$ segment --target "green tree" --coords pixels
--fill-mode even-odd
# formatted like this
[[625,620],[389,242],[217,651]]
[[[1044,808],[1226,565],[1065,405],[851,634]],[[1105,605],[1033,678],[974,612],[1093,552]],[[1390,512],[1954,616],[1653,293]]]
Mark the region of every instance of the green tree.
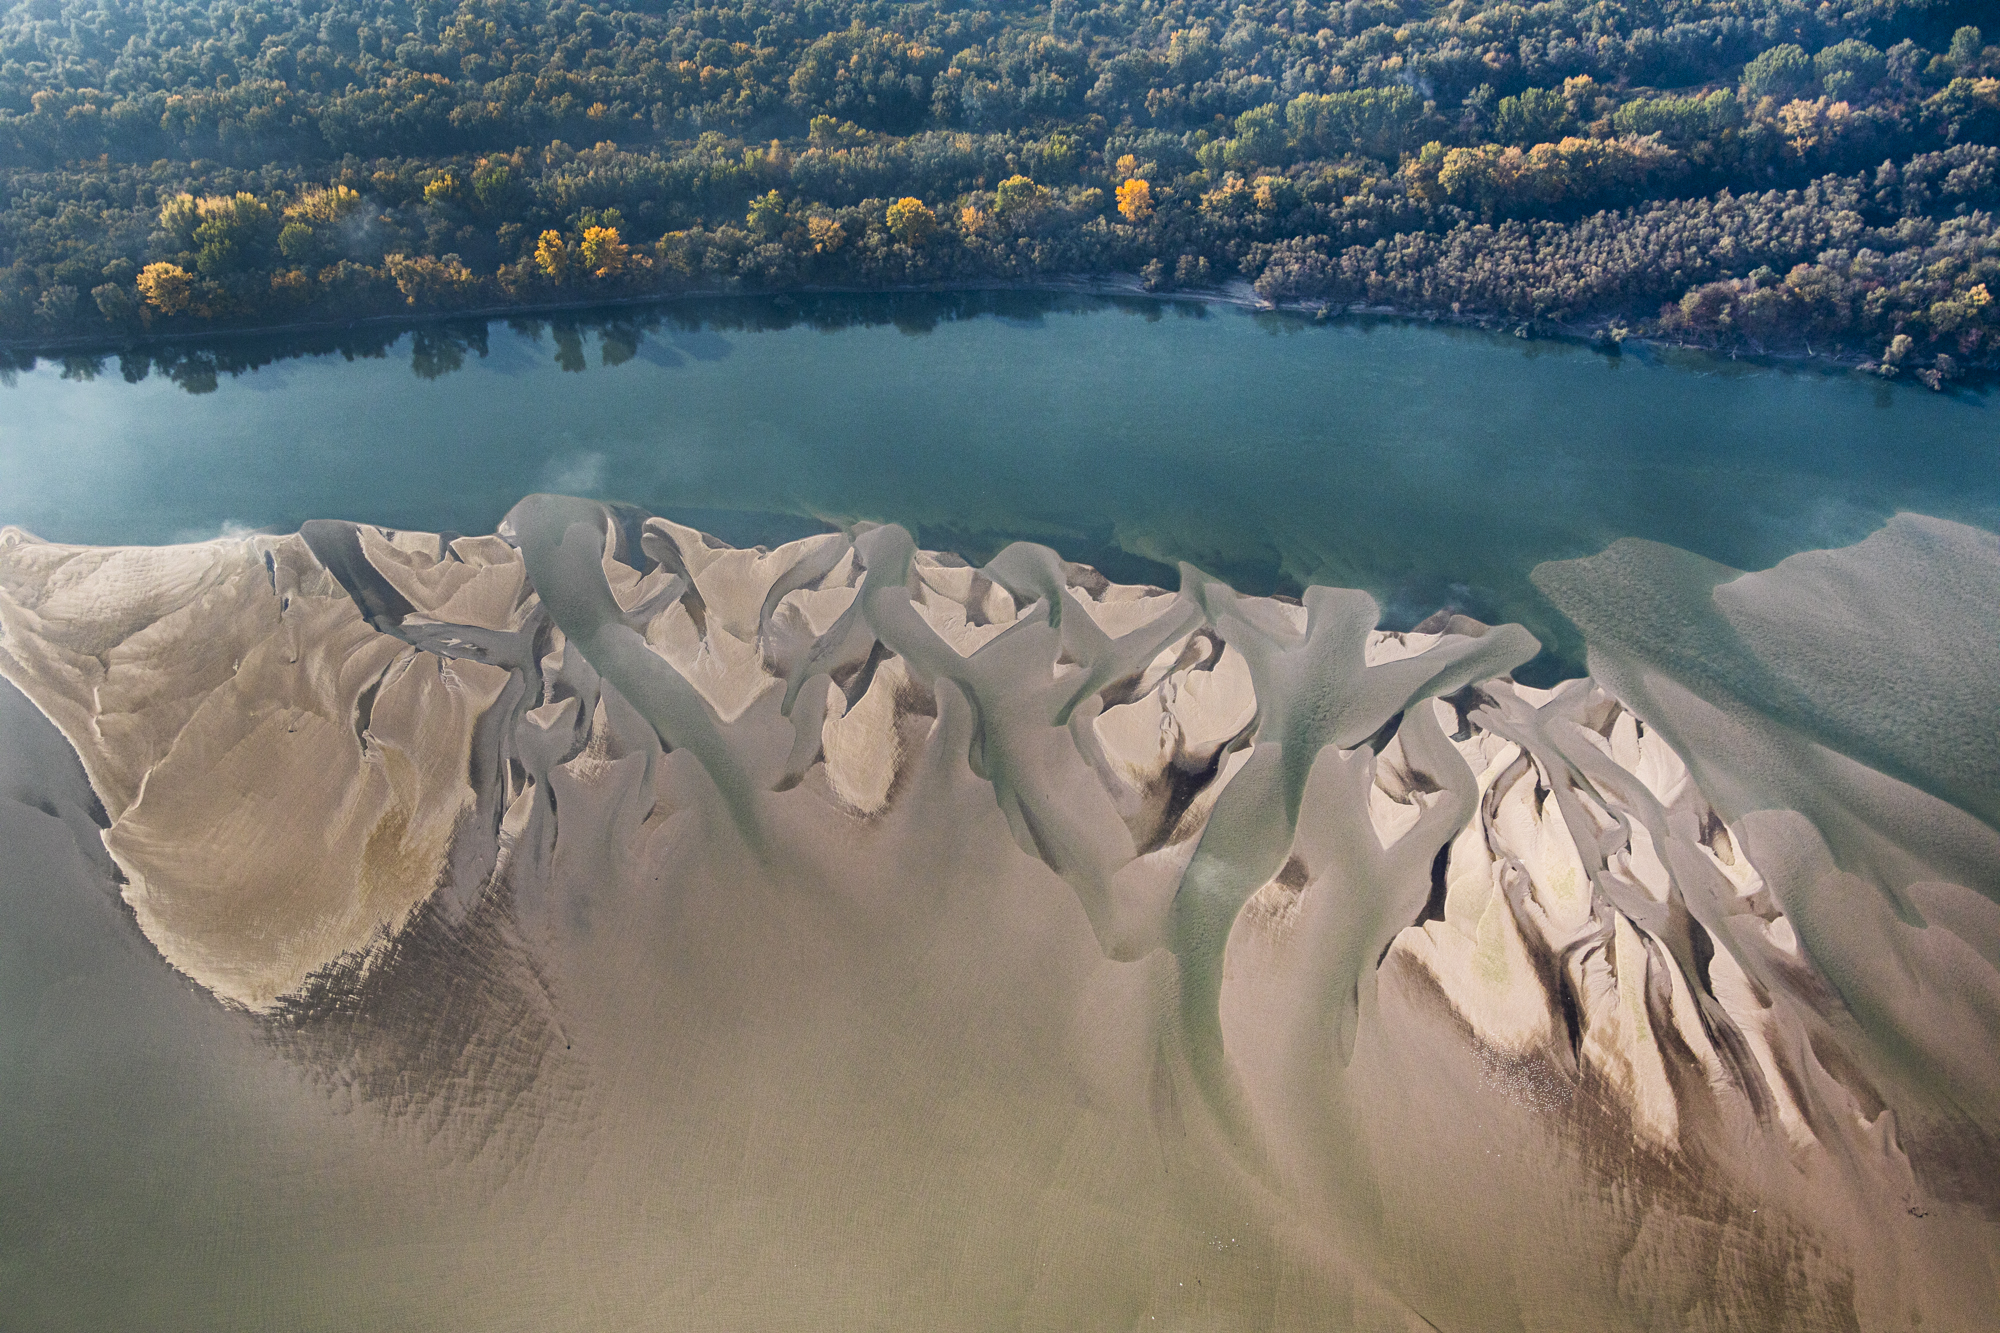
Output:
[[91,292],[92,300],[109,325],[117,329],[130,329],[140,319],[140,303],[131,287],[115,282],[107,282],[94,287]]
[[1706,95],[1639,98],[1621,105],[1612,115],[1613,128],[1621,135],[1658,135],[1669,144],[1684,146],[1713,137],[1742,120],[1743,113],[1739,100],[1728,91],[1718,90]]
[[1962,74],[1971,73],[1980,64],[1984,49],[1982,33],[1978,26],[1966,25],[1956,30],[1951,41],[1945,58],[1955,72]]
[[1957,141],[1991,141],[2000,135],[2000,81],[1992,78],[1954,78],[1945,89],[1926,103],[1926,111],[1944,126],[1949,137]]
[[281,229],[278,239],[279,252],[292,263],[309,263],[316,256],[321,248],[319,238],[312,227],[300,221],[288,221]]
[[175,251],[185,251],[193,248],[193,233],[203,220],[201,201],[189,192],[179,192],[168,197],[161,205],[158,215],[158,224],[167,241],[169,248]]
[[1814,67],[1827,94],[1837,100],[1857,98],[1875,86],[1886,72],[1887,62],[1883,52],[1866,42],[1848,38],[1822,50],[1814,58]]
[[778,239],[786,229],[788,221],[788,208],[785,200],[778,190],[773,189],[751,201],[746,219],[749,231],[760,240],[768,242]]
[[1072,180],[1085,155],[1081,145],[1074,134],[1058,132],[1039,142],[1028,146],[1023,155],[1023,165],[1030,168],[1030,174],[1057,180]]
[[229,198],[216,197],[199,200],[200,223],[194,230],[191,241],[196,253],[196,267],[203,276],[212,278],[252,266],[261,256],[263,233],[272,219],[272,212],[266,204],[247,192],[240,192]]
[[1168,68],[1172,79],[1179,83],[1188,83],[1202,79],[1213,73],[1220,61],[1220,56],[1207,27],[1192,27],[1171,32],[1167,57]]
[[1036,212],[1045,204],[1048,191],[1026,175],[1017,174],[1002,181],[996,188],[995,213],[1006,218],[1020,218]]
[[509,163],[489,161],[480,165],[473,174],[471,188],[473,206],[480,214],[489,215],[504,213],[516,207],[524,192],[520,188]]
[[1281,165],[1286,154],[1287,140],[1278,109],[1270,105],[1253,108],[1239,115],[1235,122],[1235,136],[1229,141],[1224,154],[1225,165],[1234,170],[1246,170],[1259,165]]
[[1528,88],[1518,96],[1502,98],[1495,113],[1494,136],[1502,142],[1526,145],[1554,141],[1571,123],[1570,106],[1560,90],[1548,88]]
[[1807,90],[1814,78],[1813,62],[1802,48],[1794,44],[1781,44],[1763,52],[1745,65],[1740,82],[1743,92],[1753,100],[1766,96],[1781,98],[1793,96]]
[[1286,119],[1295,142],[1301,149],[1334,157],[1356,152],[1392,161],[1413,146],[1424,112],[1423,101],[1411,88],[1399,85],[1387,88],[1370,88],[1330,94],[1302,94],[1286,106]]

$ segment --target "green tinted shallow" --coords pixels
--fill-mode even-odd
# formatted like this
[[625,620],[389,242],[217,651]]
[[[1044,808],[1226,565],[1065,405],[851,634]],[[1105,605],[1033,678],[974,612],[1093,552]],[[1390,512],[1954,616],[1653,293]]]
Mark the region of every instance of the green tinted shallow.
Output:
[[905,523],[923,545],[985,559],[1011,538],[1039,539],[1122,578],[1174,584],[1173,562],[1187,559],[1251,592],[1324,583],[1370,590],[1399,625],[1451,604],[1490,621],[1518,620],[1554,649],[1538,674],[1581,668],[1578,640],[1527,579],[1536,562],[1594,554],[1619,536],[1640,536],[1753,570],[1803,549],[1851,544],[1901,508],[1993,527],[2000,522],[2000,439],[1988,392],[1948,396],[1852,374],[1765,368],[1684,355],[1611,357],[1582,347],[1403,323],[1313,322],[1209,306],[1008,293],[719,303],[516,327],[503,324],[177,350],[179,364],[129,385],[113,357],[87,382],[49,362],[0,389],[0,517],[54,541],[163,542],[334,516],[411,528],[487,532],[523,493],[548,490],[629,500],[743,543],[786,538],[856,518]]

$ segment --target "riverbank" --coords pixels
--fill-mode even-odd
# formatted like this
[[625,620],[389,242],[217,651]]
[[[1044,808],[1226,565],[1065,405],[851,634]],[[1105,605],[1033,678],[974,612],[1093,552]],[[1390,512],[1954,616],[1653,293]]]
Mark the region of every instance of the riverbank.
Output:
[[1677,544],[1739,569],[1854,540],[1900,507],[1994,528],[1991,421],[1980,395],[1927,393],[1835,369],[1775,371],[1640,346],[1615,357],[1577,337],[1527,339],[1419,319],[1261,311],[1237,289],[1174,301],[1090,283],[1062,292],[915,293],[690,303],[161,348],[96,364],[50,362],[1,391],[0,518],[54,541],[166,544],[251,528],[283,531],[330,512],[412,530],[488,531],[520,495],[548,491],[632,501],[747,547],[864,520],[903,522],[928,546],[983,560],[1011,540],[1037,540],[1124,582],[1174,584],[1182,560],[1257,593],[1298,593],[1313,583],[1370,590],[1397,628],[1416,624],[1445,604],[1488,622],[1523,622],[1569,664],[1577,649],[1525,578],[1536,563],[1594,551],[1621,534]]
[[[669,309],[728,301],[766,301],[778,304],[815,298],[973,295],[981,293],[1043,294],[1225,306],[1323,321],[1341,319],[1401,320],[1586,345],[1612,355],[1639,350],[1694,353],[1738,363],[1881,375],[1879,360],[1846,347],[1816,348],[1807,339],[1794,346],[1731,346],[1663,335],[1653,318],[1633,312],[1602,313],[1577,321],[1522,318],[1495,311],[1439,310],[1357,302],[1342,304],[1310,299],[1272,301],[1242,279],[1204,287],[1149,287],[1138,274],[1114,273],[1025,280],[998,279],[894,286],[806,286],[762,292],[713,288],[666,293],[488,305],[455,310],[413,309],[331,319],[148,332],[122,338],[0,339],[0,371],[31,369],[36,361],[113,356],[157,349],[196,348],[249,340],[338,334],[351,331],[404,331],[481,321],[562,317],[597,312]],[[1922,379],[1934,391],[1983,386],[2000,378],[2000,361],[1961,364],[1951,376]],[[1882,379],[1905,378],[1897,369]]]

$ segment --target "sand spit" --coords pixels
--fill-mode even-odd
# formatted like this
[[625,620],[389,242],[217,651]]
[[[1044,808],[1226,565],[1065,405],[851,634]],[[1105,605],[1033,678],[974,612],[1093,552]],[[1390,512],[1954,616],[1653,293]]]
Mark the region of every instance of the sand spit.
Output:
[[[62,732],[90,778],[125,903],[157,953],[344,1096],[382,1112],[385,1133],[474,1200],[441,1241],[537,1256],[478,1300],[552,1310],[576,1281],[610,1292],[593,1327],[789,1327],[804,1319],[884,1327],[1993,1328],[2000,1170],[2000,544],[1988,533],[1904,515],[1862,544],[1747,575],[1641,542],[1536,574],[1589,639],[1592,676],[1542,692],[1508,677],[1538,646],[1523,630],[1448,616],[1388,634],[1364,593],[1313,587],[1300,603],[1244,596],[1186,566],[1178,591],[1123,586],[1026,544],[977,569],[884,526],[747,551],[622,506],[536,495],[490,537],[449,539],[343,523],[165,549],[72,548],[0,530],[0,674]],[[591,1241],[559,1246],[520,1210],[580,1226]]]

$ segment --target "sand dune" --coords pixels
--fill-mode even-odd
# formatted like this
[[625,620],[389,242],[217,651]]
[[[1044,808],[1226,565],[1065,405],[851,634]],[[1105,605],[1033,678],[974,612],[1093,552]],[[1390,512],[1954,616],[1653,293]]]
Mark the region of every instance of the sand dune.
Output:
[[[592,1286],[601,1327],[728,1327],[1873,1328],[1994,1326],[2000,1129],[2000,546],[1990,534],[1905,515],[1859,546],[1745,574],[1637,542],[1536,575],[1589,640],[1592,677],[1537,691],[1509,677],[1539,646],[1522,630],[1444,614],[1410,632],[1384,632],[1365,593],[1313,587],[1300,602],[1244,596],[1186,566],[1179,590],[1126,587],[1025,544],[977,568],[882,526],[747,552],[634,510],[536,495],[490,537],[448,539],[341,523],[166,549],[67,548],[0,531],[0,674],[61,731],[89,775],[125,904],[161,959],[248,1020],[243,1030],[377,1114],[395,1149],[472,1198],[438,1242],[523,1257],[469,1300],[498,1328]],[[590,1241],[556,1244],[527,1215],[565,1218]]]

